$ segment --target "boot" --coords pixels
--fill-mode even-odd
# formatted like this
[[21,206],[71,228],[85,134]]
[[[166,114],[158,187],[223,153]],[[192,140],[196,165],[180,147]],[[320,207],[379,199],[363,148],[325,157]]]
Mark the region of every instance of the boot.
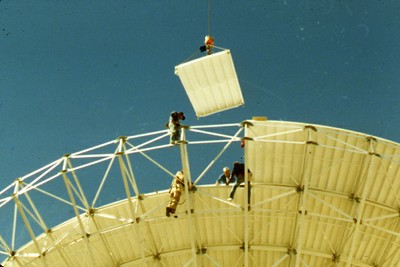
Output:
[[170,217],[171,210],[168,206],[166,209],[166,216],[169,217]]

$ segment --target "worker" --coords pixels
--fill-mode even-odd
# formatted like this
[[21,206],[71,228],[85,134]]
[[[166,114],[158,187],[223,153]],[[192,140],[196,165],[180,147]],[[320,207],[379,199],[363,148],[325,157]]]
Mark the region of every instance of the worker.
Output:
[[214,38],[210,36],[206,35],[208,36],[205,36],[205,44],[208,56],[209,55],[211,54],[211,49],[214,45]]
[[173,182],[172,180],[171,186],[169,192],[170,200],[166,208],[166,216],[170,217],[170,213],[174,214],[176,210],[176,208],[179,202],[180,198],[181,195],[184,190],[184,186],[185,186],[184,182],[184,178],[183,171],[178,171],[174,177]]
[[179,142],[180,140],[180,130],[181,126],[180,124],[180,120],[185,120],[185,117],[183,112],[172,112],[170,115],[169,121],[168,123],[168,127],[170,131],[170,144],[175,144]]
[[[234,166],[230,176],[230,180],[234,179],[236,176],[236,182],[233,184],[228,200],[233,200],[237,187],[238,187],[243,183],[245,182],[245,165],[244,163],[234,162]],[[248,180],[248,203],[250,203],[250,183]],[[252,174],[250,170],[248,170],[248,174],[249,178],[253,175]]]
[[228,186],[230,182],[234,182],[234,177],[233,180],[229,180],[230,178],[230,169],[228,167],[224,167],[223,169],[223,173],[221,174],[217,180],[215,185],[218,186],[221,184],[226,184],[224,185]]
[[211,53],[211,49],[214,45],[214,38],[208,35],[206,36],[205,37],[204,45],[199,48],[201,52],[203,52],[207,51],[207,54],[210,55]]

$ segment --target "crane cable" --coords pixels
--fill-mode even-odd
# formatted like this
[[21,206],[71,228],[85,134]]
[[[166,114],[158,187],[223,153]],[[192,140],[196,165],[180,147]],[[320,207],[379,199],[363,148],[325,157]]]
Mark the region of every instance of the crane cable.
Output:
[[[207,54],[210,55],[211,53],[211,48],[214,47],[214,38],[210,36],[211,20],[211,0],[208,0],[208,16],[207,20],[208,28],[208,34],[205,36],[204,45],[200,47],[200,51],[198,51],[193,54],[183,61],[183,63],[186,62],[190,61],[192,59],[197,55],[202,52],[207,51]],[[223,50],[223,48],[215,47],[221,49]]]
[[210,36],[211,19],[211,0],[208,0],[208,36]]
[[207,55],[210,55],[211,53],[211,49],[214,45],[214,38],[210,36],[211,18],[211,0],[208,0],[208,34],[205,38],[205,42],[204,40],[205,46],[205,50],[207,51]]

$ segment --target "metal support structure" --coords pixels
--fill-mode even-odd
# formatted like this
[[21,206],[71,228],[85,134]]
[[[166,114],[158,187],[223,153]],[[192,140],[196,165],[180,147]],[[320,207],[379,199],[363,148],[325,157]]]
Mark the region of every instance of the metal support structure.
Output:
[[[383,266],[385,263],[390,257],[389,255],[388,257],[389,251],[389,247],[392,242],[396,239],[396,235],[392,234],[389,238],[387,238],[383,249],[382,250],[378,258],[377,264],[379,265],[377,266]],[[400,231],[400,220],[399,217],[395,223],[393,231],[396,233],[399,233]],[[400,266],[400,260],[398,265]]]
[[318,144],[315,142],[312,134],[315,130],[312,128],[305,128],[306,134],[306,139],[304,151],[303,162],[302,170],[300,174],[300,182],[298,186],[299,199],[298,204],[298,210],[300,214],[296,217],[300,219],[296,221],[296,231],[295,235],[297,235],[295,247],[296,251],[295,260],[295,265],[296,267],[300,266],[301,261],[302,249],[304,237],[305,234],[303,230],[305,221],[305,217],[307,213],[307,202],[308,194],[309,180],[311,179],[309,171],[311,162],[310,156],[314,153],[315,148]]
[[279,199],[289,197],[297,193],[298,192],[294,189],[291,190],[278,195],[272,197],[267,199],[265,199],[252,205],[252,209],[262,205],[266,203],[272,202]]
[[353,217],[347,213],[343,211],[331,204],[325,201],[315,194],[316,193],[310,192],[308,190],[308,196],[314,199],[319,202],[325,206],[329,207],[331,209],[337,213],[343,216],[344,218],[342,219],[348,222],[351,222],[353,219]]
[[249,266],[249,250],[250,246],[249,239],[249,211],[251,208],[251,201],[249,198],[249,193],[251,189],[250,187],[249,189],[250,184],[249,179],[249,174],[247,170],[248,168],[248,164],[246,164],[246,159],[248,159],[248,152],[249,154],[247,147],[248,147],[247,143],[250,142],[247,140],[248,134],[248,124],[244,123],[245,134],[244,139],[244,156],[245,168],[244,172],[245,180],[244,207],[244,255],[245,267]]
[[356,209],[354,215],[355,224],[353,228],[353,232],[350,246],[349,250],[349,254],[347,258],[347,262],[346,266],[349,267],[351,266],[356,246],[356,237],[360,234],[359,229],[361,224],[366,198],[366,191],[365,189],[373,183],[373,177],[370,176],[373,159],[375,158],[375,154],[370,154],[367,158],[367,161],[365,170],[365,174],[362,175],[360,183],[357,188],[357,195],[360,195],[360,201],[354,201],[354,205]]
[[[127,171],[125,163],[122,157],[125,153],[124,146],[123,144],[124,140],[120,139],[120,143],[117,155],[118,160],[123,181],[125,192],[127,199],[129,207],[129,211],[131,216],[131,219],[134,220],[137,218],[137,213],[133,203],[133,199],[132,197],[128,179],[128,171]],[[142,262],[145,266],[147,266],[147,262],[145,260],[145,256],[143,248],[141,244],[140,245],[141,240],[137,240],[136,244],[141,256]],[[134,228],[136,233],[142,238],[137,224],[134,224]],[[137,194],[138,196],[138,192],[136,192]]]
[[[347,243],[349,237],[347,234],[348,229],[349,225],[348,221],[346,221],[341,223],[341,229],[339,233],[340,239],[336,242],[334,255],[344,255],[347,250],[345,247]],[[362,153],[361,167],[360,165],[358,168],[357,173],[354,184],[352,185],[351,192],[356,192],[359,185],[359,182],[362,176],[362,171],[364,170],[365,164],[365,158],[367,155],[367,153]],[[353,201],[349,203],[348,208],[348,212],[345,213],[349,215],[352,211],[351,210],[357,203],[357,196],[353,195],[349,198]],[[349,222],[352,223],[355,221],[351,221],[353,222]]]
[[[91,207],[95,207],[98,199],[106,181],[109,176],[109,173],[113,165],[114,161],[116,157],[114,157],[116,156],[112,157],[110,161],[104,174],[99,187],[96,192],[95,196],[92,202]],[[117,152],[118,146],[114,153],[114,156]]]
[[[65,162],[63,166],[63,171],[65,174],[69,169],[74,179],[75,183],[78,188],[79,192],[75,192],[85,207],[86,209],[86,214],[88,222],[92,221],[98,231],[99,225],[94,217],[95,209],[92,205],[91,207],[87,199],[83,189],[76,173],[71,163],[68,154],[65,158]],[[101,233],[100,236],[103,246],[108,253],[107,254],[109,257],[110,261],[114,264],[118,263],[117,262],[111,251],[110,247],[107,241]],[[86,235],[87,235],[92,233],[86,233]]]
[[89,238],[90,234],[86,232],[81,216],[77,207],[76,201],[72,191],[70,181],[67,176],[66,172],[62,172],[63,179],[69,196],[72,203],[74,212],[81,231],[82,237],[87,244],[87,249],[89,253],[89,255],[93,264],[97,264],[96,258],[93,253]]
[[[319,258],[334,265],[348,265],[367,266],[373,258],[375,264],[395,266],[400,255],[397,250],[400,225],[398,183],[400,149],[396,144],[372,137],[362,140],[363,136],[352,132],[293,123],[253,121],[255,126],[246,123],[211,126],[193,126],[182,129],[182,142],[175,146],[166,143],[167,131],[125,137],[85,150],[67,155],[23,177],[0,191],[0,209],[7,208],[11,234],[0,233],[0,256],[8,258],[1,264],[7,266],[21,266],[25,264],[54,265],[51,259],[58,258],[60,264],[73,266],[79,254],[82,265],[95,265],[104,260],[111,266],[124,265],[140,266],[152,265],[163,266],[185,254],[185,259],[181,266],[225,265],[218,257],[227,251],[246,267],[256,264],[258,252],[271,257],[270,266],[306,266],[313,263],[306,258]],[[175,171],[157,162],[158,149],[178,149],[185,177],[185,203],[180,207],[187,212],[180,213],[177,219],[165,217],[164,209],[168,194],[164,191],[142,195],[137,183],[138,177],[133,171],[137,156],[172,176]],[[232,143],[244,139],[245,182],[243,199],[240,195],[237,202],[230,202],[223,198],[227,188],[198,184],[210,177],[217,162]],[[190,188],[192,177],[188,152],[189,146],[213,145],[223,143],[223,147],[194,180],[195,189]],[[76,215],[71,220],[59,225],[51,221],[37,199],[42,196],[48,197],[61,207],[60,212],[72,212]],[[117,199],[112,205],[98,207],[101,198],[109,189],[105,186],[112,179],[121,179],[124,200]],[[172,224],[176,221],[185,225],[184,231],[189,244],[184,248],[177,248],[178,238],[168,239],[170,233],[161,227]],[[124,251],[116,251],[113,233],[123,239],[125,233],[132,238],[127,243],[134,251],[131,258],[126,254],[120,258]],[[274,227],[281,228],[281,222],[292,227],[292,232],[285,231],[285,242],[280,244],[280,237],[270,235]],[[212,221],[227,234],[222,238],[229,243],[214,243],[218,232],[204,226]],[[372,252],[371,247],[359,243],[364,233],[372,240],[376,240],[382,245]],[[259,154],[254,158],[251,149],[256,146],[265,147],[272,156]],[[20,248],[21,229],[27,233],[30,243]],[[212,127],[232,127],[231,134],[213,132]],[[50,190],[52,185],[60,185],[63,189],[63,182],[66,188],[60,196]],[[89,181],[95,177],[97,188],[86,188],[85,175],[89,175]],[[305,232],[326,239],[314,242],[305,240]],[[248,167],[257,169],[256,183],[252,182],[247,171]],[[387,191],[388,197],[380,195],[375,189],[376,183]],[[81,170],[88,168],[101,170],[100,175]],[[249,185],[253,194],[252,199],[248,199]],[[366,257],[363,248],[371,254],[371,260]],[[315,245],[323,244],[324,249],[318,250]],[[151,158],[146,151],[155,151]],[[88,190],[94,190],[92,199]],[[195,134],[186,140],[191,131]],[[345,175],[350,182],[342,181]],[[204,134],[206,139],[196,138]],[[95,169],[101,163],[104,168]],[[232,215],[240,219],[232,221]],[[244,130],[244,137],[239,136]],[[266,240],[272,243],[261,243]],[[196,155],[190,155],[192,160]]]
[[[35,220],[41,227],[43,231],[50,239],[53,243],[55,242],[51,229],[48,228],[40,213],[36,207],[35,203],[32,200],[28,192],[25,192],[24,194],[28,201],[31,207],[35,214],[35,218],[36,216],[37,220]],[[68,265],[69,263],[68,259],[65,256],[64,249],[61,249],[63,250],[59,252],[59,254],[63,262]],[[41,253],[44,254],[50,249],[46,249],[46,250]],[[21,189],[23,184],[23,183],[21,180]]]
[[174,176],[174,174],[165,167],[163,166],[158,162],[151,157],[149,156],[145,153],[142,150],[128,142],[127,142],[131,147],[133,149],[137,150],[140,154],[151,162],[156,166],[161,169],[165,172],[171,176]]
[[[141,209],[141,214],[146,213],[146,210],[142,202],[142,200],[140,196],[140,192],[136,182],[136,179],[133,171],[131,162],[127,153],[124,153],[128,168],[127,170],[129,174],[129,181],[130,181],[137,198],[136,200],[137,202],[137,207],[135,210],[136,217],[136,221],[135,228],[138,235],[138,236],[142,236],[140,228],[145,228],[148,234],[147,237],[148,235],[149,244],[153,251],[151,252],[155,255],[159,254],[158,250],[159,250],[157,245],[154,239],[153,232],[148,222],[144,222],[144,223],[143,227],[140,227],[140,216],[138,208],[139,206]],[[125,152],[127,151],[125,143],[126,143],[126,140],[124,140],[123,147]],[[151,161],[152,161],[150,157],[149,157],[144,153],[139,153],[143,155]],[[144,260],[144,254],[143,249],[140,245],[141,253],[143,253],[142,259],[143,258]],[[153,141],[158,139],[156,137]],[[145,264],[147,267],[147,262]]]
[[218,159],[235,140],[242,131],[243,128],[240,128],[235,134],[234,136],[230,138],[230,139],[223,148],[217,155],[204,170],[199,176],[194,183],[195,186],[209,170],[214,164]]
[[[32,239],[33,243],[34,243],[38,253],[39,257],[41,257],[43,253],[34,233],[30,223],[22,207],[22,205],[17,196],[15,194],[14,196],[14,200],[15,202],[22,219],[23,219],[25,226],[28,231],[28,232]],[[45,266],[48,266],[47,262],[45,256],[43,262]]]
[[[196,250],[200,245],[198,241],[197,234],[197,229],[192,224],[196,222],[193,219],[192,210],[194,208],[192,205],[192,200],[191,195],[189,191],[189,186],[190,188],[192,183],[191,179],[191,175],[187,147],[186,142],[186,135],[185,128],[182,128],[180,148],[182,168],[184,175],[185,186],[186,204],[186,211],[188,215],[188,220],[192,223],[189,223],[190,232],[194,234],[192,234],[190,236],[192,253],[194,266],[197,267],[197,257]],[[197,240],[197,245],[196,243]]]
[[281,265],[281,263],[289,257],[289,254],[285,254],[285,255],[278,259],[274,264],[274,265],[271,266],[273,267],[277,267]]

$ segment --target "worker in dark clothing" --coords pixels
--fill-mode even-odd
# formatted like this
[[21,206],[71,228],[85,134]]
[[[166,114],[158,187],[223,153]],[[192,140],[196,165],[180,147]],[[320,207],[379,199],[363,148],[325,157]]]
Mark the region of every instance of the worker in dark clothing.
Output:
[[[228,200],[233,200],[236,190],[240,185],[240,184],[245,182],[245,164],[243,163],[235,162],[234,165],[233,169],[231,173],[230,180],[236,177],[236,181],[233,185]],[[248,182],[248,201],[250,204],[250,182]],[[251,172],[252,171],[248,170],[248,174],[251,175]]]
[[170,144],[175,144],[180,141],[180,130],[181,126],[180,124],[180,120],[185,120],[185,117],[183,112],[172,112],[170,115],[169,121],[168,123],[168,127],[170,131]]

